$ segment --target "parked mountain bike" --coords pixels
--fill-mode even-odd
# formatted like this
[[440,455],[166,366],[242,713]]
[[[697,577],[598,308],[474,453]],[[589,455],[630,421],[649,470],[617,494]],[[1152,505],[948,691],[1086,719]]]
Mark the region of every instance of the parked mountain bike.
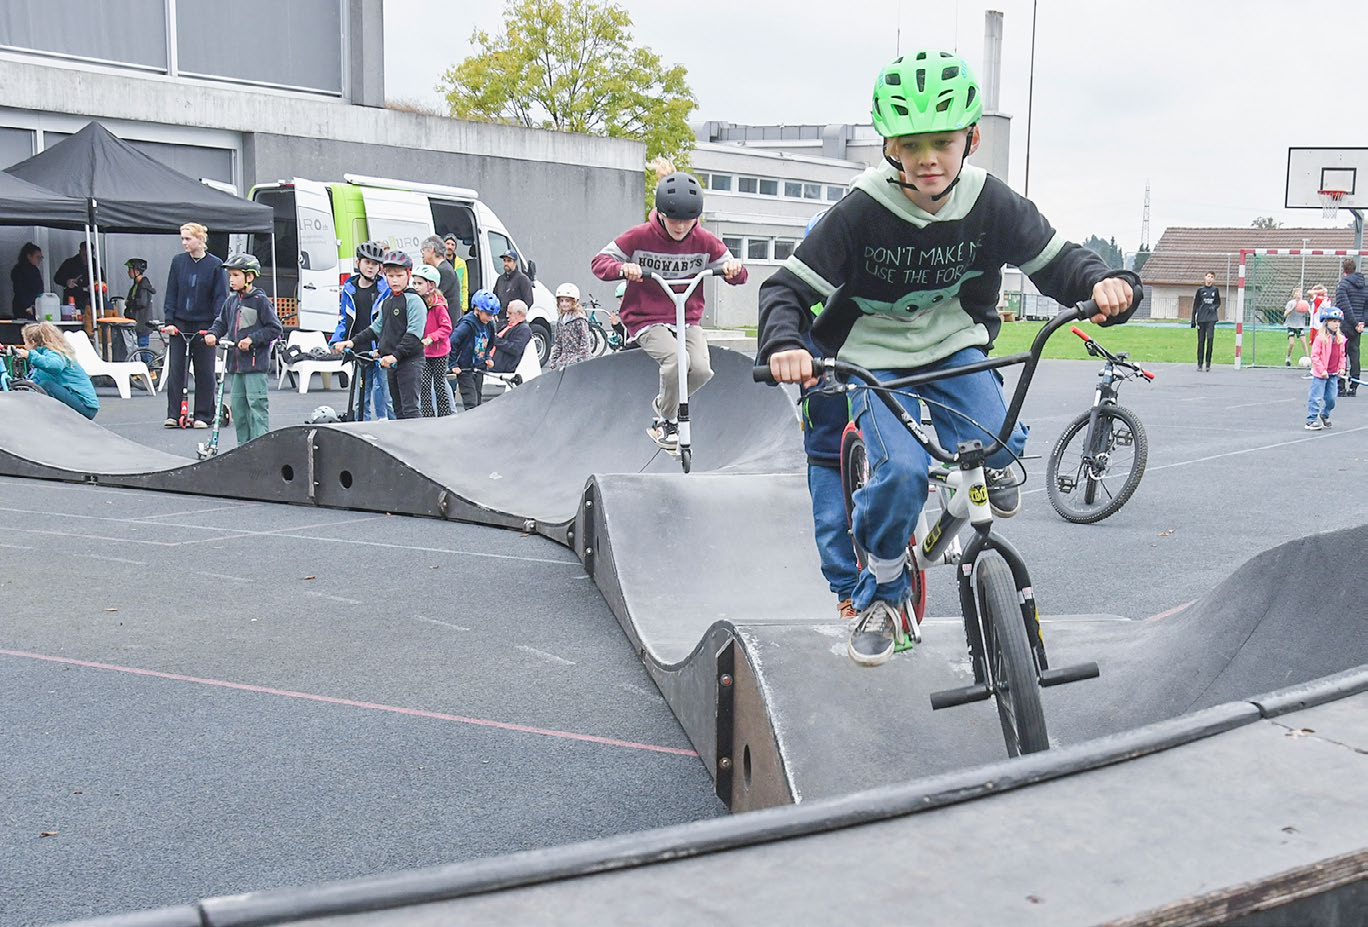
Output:
[[9,346],[0,347],[0,391],[31,392],[43,395],[47,395],[45,390],[26,377],[26,365],[15,355]]
[[[936,564],[957,565],[959,596],[974,683],[930,695],[934,710],[995,698],[1006,750],[1012,757],[1049,748],[1048,731],[1039,689],[1098,677],[1097,663],[1089,662],[1054,669],[1049,666],[1031,580],[1024,561],[1013,545],[995,532],[984,469],[986,460],[1004,447],[1013,431],[1047,339],[1065,325],[1097,314],[1091,299],[1061,313],[1038,331],[1029,352],[985,359],[959,367],[909,375],[882,382],[863,367],[830,358],[814,358],[814,371],[822,378],[818,389],[839,395],[867,389],[893,412],[906,430],[944,468],[931,471],[941,510],[934,522],[924,507],[919,516],[906,561],[916,599],[906,611],[918,617],[894,632],[900,644],[920,639],[919,618],[924,609],[924,570]],[[915,387],[931,381],[1019,364],[1024,365],[998,434],[985,433],[986,441],[961,441],[953,452],[943,449],[896,399],[894,394],[915,395]],[[849,501],[869,478],[866,448],[858,428],[848,427],[842,442],[842,489]],[[756,381],[774,383],[769,366],[755,367]],[[966,528],[968,541],[961,545],[960,535]]]
[[624,346],[624,338],[609,324],[605,324],[606,311],[602,310],[598,301],[591,294],[583,300],[592,340],[592,356],[596,357],[621,350]]
[[1155,376],[1127,359],[1127,353],[1113,354],[1084,332],[1075,327],[1071,331],[1083,340],[1089,355],[1104,359],[1091,408],[1070,422],[1056,443],[1047,463],[1046,474],[1047,493],[1052,507],[1067,521],[1077,524],[1092,524],[1117,512],[1133,495],[1144,474],[1148,449],[1146,431],[1136,414],[1118,403],[1119,384],[1132,378],[1151,383]]

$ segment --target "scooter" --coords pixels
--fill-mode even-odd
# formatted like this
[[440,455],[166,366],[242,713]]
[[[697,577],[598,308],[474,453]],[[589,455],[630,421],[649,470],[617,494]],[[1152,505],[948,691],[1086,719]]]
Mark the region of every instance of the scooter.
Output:
[[361,400],[361,415],[364,415],[366,401],[366,387],[371,377],[375,375],[374,364],[380,359],[377,352],[358,352],[349,350],[344,353],[344,357],[349,358],[353,361],[353,372],[349,378],[349,399],[347,411],[340,420],[344,422],[353,422],[359,420],[356,401],[359,393]]
[[[217,455],[221,425],[229,422],[230,414],[223,400],[227,371],[227,348],[232,347],[232,342],[217,342],[215,354],[215,366],[217,366],[218,347],[225,347],[224,368],[217,376],[215,411],[211,434],[209,441],[198,443],[198,458],[203,461]],[[182,416],[185,412],[185,402],[183,398]]]
[[[676,309],[676,323],[675,327],[679,401],[678,422],[678,448],[675,454],[679,458],[683,472],[689,473],[691,469],[691,433],[687,385],[688,369],[686,342],[686,323],[685,310],[687,300],[704,278],[721,274],[719,269],[709,268],[690,278],[668,280],[652,270],[649,275],[671,297]],[[675,290],[679,286],[686,287],[682,292]]]

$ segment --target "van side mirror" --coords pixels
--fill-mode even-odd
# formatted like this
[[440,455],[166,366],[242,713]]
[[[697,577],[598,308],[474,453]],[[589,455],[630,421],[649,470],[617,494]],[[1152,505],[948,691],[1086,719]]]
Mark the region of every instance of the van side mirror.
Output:
[[527,274],[530,280],[535,281],[536,279],[536,266],[535,261],[528,260],[527,265]]

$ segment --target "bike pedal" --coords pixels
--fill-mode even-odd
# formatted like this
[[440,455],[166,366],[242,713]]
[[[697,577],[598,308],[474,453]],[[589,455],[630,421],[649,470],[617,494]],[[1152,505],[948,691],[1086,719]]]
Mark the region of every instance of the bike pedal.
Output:
[[991,697],[992,693],[988,686],[981,683],[954,689],[941,690],[931,693],[930,699],[933,710],[958,706],[974,702],[984,701]]
[[1040,674],[1039,683],[1041,687],[1051,687],[1099,677],[1101,672],[1095,662],[1087,662],[1071,666],[1046,670]]

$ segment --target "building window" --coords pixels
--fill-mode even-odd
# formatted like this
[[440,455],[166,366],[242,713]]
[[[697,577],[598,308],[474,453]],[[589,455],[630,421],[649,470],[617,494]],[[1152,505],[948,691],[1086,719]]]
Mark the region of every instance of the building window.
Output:
[[733,179],[731,175],[721,174],[710,174],[710,189],[717,191],[731,191]]
[[784,194],[786,197],[801,198],[802,194],[802,186],[801,182],[787,181],[784,184]]
[[757,187],[758,183],[757,178],[751,177],[738,177],[738,192],[743,193],[749,193],[753,194],[757,192]]
[[826,199],[831,202],[836,202],[843,198],[845,194],[845,188],[841,186],[832,186],[830,185],[826,187]]
[[819,200],[822,198],[822,186],[819,184],[813,184],[809,183],[804,185],[803,192],[804,199]]
[[786,239],[776,239],[774,242],[773,257],[775,261],[783,261],[792,255],[797,245],[797,241]]
[[723,236],[722,241],[733,257],[738,257],[745,253],[744,243],[744,239],[740,237],[735,237]]
[[760,179],[759,184],[759,190],[760,194],[768,196],[778,196],[779,188],[777,179]]
[[770,248],[772,240],[765,238],[753,238],[747,240],[746,260],[770,260]]

